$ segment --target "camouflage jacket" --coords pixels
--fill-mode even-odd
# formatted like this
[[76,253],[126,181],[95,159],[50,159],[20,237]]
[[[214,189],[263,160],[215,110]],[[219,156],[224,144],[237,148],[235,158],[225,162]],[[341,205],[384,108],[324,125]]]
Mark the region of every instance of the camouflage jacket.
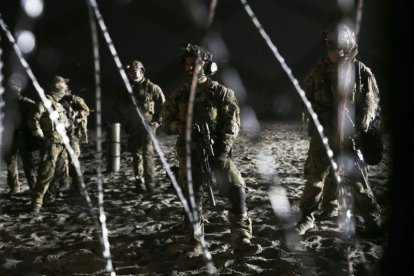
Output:
[[72,138],[76,138],[87,137],[87,117],[89,116],[90,110],[83,98],[72,94],[68,94],[68,95],[64,97],[59,101],[65,109],[67,113],[69,121],[71,125],[69,129],[69,134]]
[[[228,154],[239,132],[240,126],[239,107],[234,92],[215,81],[208,79],[205,83],[198,86],[196,91],[193,114],[193,122],[200,124],[207,123],[214,139],[215,155],[225,154]],[[178,148],[184,147],[185,141],[185,131],[190,90],[190,84],[186,83],[172,93],[168,100],[164,104],[162,113],[165,132],[168,134],[178,134],[172,132],[171,127],[174,122],[179,123],[179,130],[177,144]]]
[[[334,134],[337,123],[337,112],[339,109],[337,104],[338,84],[338,65],[331,64],[328,60],[323,59],[311,70],[306,79],[304,89],[307,97],[310,101],[324,129],[326,135],[330,136]],[[366,130],[371,122],[375,118],[375,113],[379,104],[379,90],[374,76],[370,69],[362,63],[354,59],[352,63],[355,69],[355,84],[351,93],[349,93],[347,101],[355,110],[355,122],[356,132]]]
[[[37,137],[44,137],[51,140],[55,143],[63,143],[60,136],[56,130],[56,126],[50,118],[48,113],[42,101],[40,101],[35,103],[35,107],[33,113],[29,116],[28,123],[29,127],[32,131],[33,135]],[[64,108],[52,95],[46,95],[47,100],[49,100],[51,104],[52,109],[58,113],[58,117],[57,119],[64,127],[66,131],[69,128],[70,124]]]
[[[145,120],[149,123],[156,123],[161,124],[161,112],[162,106],[165,101],[164,95],[160,87],[152,82],[148,79],[145,79],[139,83],[132,83],[133,93],[139,107],[143,113]],[[143,131],[143,126],[137,114],[135,106],[129,98],[123,96],[123,99],[119,100],[114,107],[115,111],[115,115],[124,125],[128,133],[135,134]]]

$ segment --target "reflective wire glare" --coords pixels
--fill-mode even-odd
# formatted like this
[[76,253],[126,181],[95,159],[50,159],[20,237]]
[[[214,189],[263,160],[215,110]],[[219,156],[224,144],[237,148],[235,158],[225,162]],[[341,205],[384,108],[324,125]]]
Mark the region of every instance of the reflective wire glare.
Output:
[[[96,0],[87,0],[93,9],[94,14],[105,40],[108,47],[126,88],[131,100],[135,107],[140,120],[149,136],[160,159],[174,187],[186,213],[192,224],[194,225],[194,221],[187,201],[184,196],[182,191],[178,184],[176,179],[172,172],[170,167],[159,145],[158,141],[155,136],[150,127],[146,121],[138,105],[136,98],[134,97],[132,87],[120,60],[101,13],[100,12]],[[216,269],[213,264],[211,255],[206,248],[204,248],[203,255],[208,267],[208,271],[214,273]]]
[[101,71],[100,66],[99,43],[97,27],[94,19],[93,8],[87,0],[89,20],[90,23],[94,62],[95,92],[96,114],[96,146],[97,150],[96,159],[97,183],[98,191],[98,204],[99,220],[102,230],[101,243],[103,246],[103,256],[106,261],[106,271],[112,275],[116,275],[113,266],[111,258],[109,238],[108,237],[108,230],[106,224],[106,217],[104,209],[104,191],[103,186],[102,163],[102,117],[101,112],[102,108],[101,95],[101,86],[100,77]]
[[25,31],[21,31],[17,32],[17,44],[23,53],[27,54],[32,52],[34,49],[36,45],[35,37],[33,33],[32,32],[28,30],[23,30]]
[[35,18],[40,16],[43,12],[44,7],[44,3],[43,0],[21,0],[21,5],[23,9],[29,17]]
[[[49,114],[53,114],[54,110],[52,108],[50,100],[48,100],[43,89],[40,85],[23,55],[13,36],[9,30],[6,24],[3,20],[0,13],[0,25],[13,48],[19,60],[32,82],[38,94],[46,109]],[[57,131],[62,140],[67,151],[75,168],[76,173],[80,183],[81,191],[88,205],[88,210],[95,224],[97,229],[101,228],[100,224],[94,212],[93,205],[90,197],[85,185],[84,180],[80,166],[80,162],[75,153],[69,142],[69,139],[64,129],[59,128]],[[51,117],[53,124],[57,125],[61,122],[54,120],[52,115]]]

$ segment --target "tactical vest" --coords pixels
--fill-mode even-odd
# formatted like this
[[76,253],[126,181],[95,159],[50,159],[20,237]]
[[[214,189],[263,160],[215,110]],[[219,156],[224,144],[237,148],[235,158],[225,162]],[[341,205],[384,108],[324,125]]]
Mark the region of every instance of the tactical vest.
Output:
[[[218,111],[221,104],[221,100],[220,96],[225,92],[225,88],[216,82],[212,82],[208,87],[198,88],[195,95],[193,109],[193,123],[201,125],[207,123],[212,134],[214,136],[218,129]],[[183,89],[183,91],[176,100],[178,104],[178,115],[179,121],[182,125],[182,127],[185,127],[185,123],[187,119],[188,106],[189,100],[190,87],[186,85]]]
[[[48,112],[44,112],[39,120],[39,123],[42,130],[45,136],[50,137],[50,136],[55,137],[57,133],[56,132],[56,126],[52,120],[51,120]],[[52,109],[58,113],[58,115],[57,122],[62,123],[66,130],[70,125],[70,123],[65,108],[59,103],[54,100],[51,96],[47,96],[47,97],[50,101],[52,105]]]
[[155,102],[154,98],[155,90],[155,85],[152,83],[147,79],[145,79],[142,83],[138,84],[133,84],[133,88],[134,96],[136,99],[139,107],[140,107],[144,114],[143,114],[145,118],[147,121],[151,121],[155,112]]

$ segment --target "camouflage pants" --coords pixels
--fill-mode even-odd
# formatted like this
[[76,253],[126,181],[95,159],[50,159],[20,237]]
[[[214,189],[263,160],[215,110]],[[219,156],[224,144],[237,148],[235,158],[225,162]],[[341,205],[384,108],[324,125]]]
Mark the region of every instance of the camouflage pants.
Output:
[[[76,171],[73,165],[68,153],[66,159],[58,159],[56,163],[56,170],[63,173],[56,176],[52,184],[49,189],[50,192],[56,195],[59,190],[59,187],[69,188],[72,181],[73,188],[77,188],[79,183]],[[79,158],[80,154],[80,146],[79,139],[75,138],[70,138],[70,144],[77,158]]]
[[[304,216],[307,216],[320,208],[324,211],[328,211],[338,208],[338,191],[337,182],[335,181],[334,174],[324,148],[320,142],[319,137],[312,137],[308,153],[308,157],[305,164],[305,174],[306,182],[302,197],[300,201],[300,208]],[[362,176],[359,172],[357,176],[344,175],[340,185],[346,185],[346,191],[352,199],[355,212],[365,218],[375,220],[380,213],[380,209],[372,192],[369,186],[365,187]],[[363,173],[367,176],[367,170],[364,168]]]
[[[63,178],[68,164],[67,153],[65,148],[63,144],[58,144],[52,143],[46,153],[43,149],[40,154],[41,159],[39,168],[38,173],[38,178],[36,184],[34,188],[33,199],[33,204],[43,205],[45,195],[53,198],[56,193],[57,193],[55,184],[57,180]],[[52,191],[49,191],[49,186],[51,186],[50,189]]]
[[[212,166],[213,171],[216,178],[218,189],[220,193],[227,196],[232,206],[228,216],[230,224],[231,236],[230,235],[231,242],[241,239],[246,238],[250,239],[252,236],[252,227],[251,220],[247,214],[244,197],[233,196],[241,189],[245,189],[246,185],[240,173],[231,159],[229,157],[227,160],[219,163]],[[195,200],[195,208],[199,215],[199,221],[195,222],[200,225],[202,232],[204,228],[204,219],[202,215],[202,198],[204,188],[200,162],[193,152],[192,159],[192,170],[193,188]],[[182,189],[187,200],[190,203],[186,164],[184,151],[179,149],[177,152],[177,158],[179,162],[178,181],[181,188]],[[185,215],[184,226],[184,231],[186,236],[189,241],[194,241],[197,239],[193,235],[193,228],[188,219]]]
[[36,179],[35,173],[34,171],[33,156],[31,151],[25,148],[25,145],[22,145],[18,142],[14,142],[9,153],[5,158],[5,161],[7,165],[7,183],[11,190],[12,188],[20,186],[19,180],[18,167],[18,158],[20,155],[22,162],[23,168],[30,190],[34,186]]
[[129,150],[133,157],[133,166],[136,184],[137,185],[144,185],[148,188],[152,188],[153,183],[154,167],[155,166],[154,159],[154,151],[153,144],[148,134],[141,134],[137,135],[130,135],[128,142]]

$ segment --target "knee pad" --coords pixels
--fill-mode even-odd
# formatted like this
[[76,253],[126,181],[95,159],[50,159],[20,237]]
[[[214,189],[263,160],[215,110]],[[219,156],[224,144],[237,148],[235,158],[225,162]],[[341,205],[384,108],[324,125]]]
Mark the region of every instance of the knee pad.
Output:
[[247,211],[245,200],[246,200],[246,192],[244,187],[240,186],[232,186],[229,190],[228,195],[231,205],[231,212],[236,215],[240,215],[246,213]]

